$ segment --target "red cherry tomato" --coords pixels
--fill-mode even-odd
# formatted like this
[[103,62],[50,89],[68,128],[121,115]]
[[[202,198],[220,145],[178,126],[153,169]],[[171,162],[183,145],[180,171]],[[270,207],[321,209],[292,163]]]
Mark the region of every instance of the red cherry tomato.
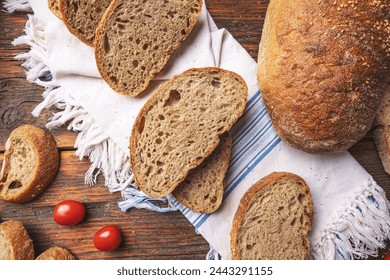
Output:
[[390,260],[390,254],[386,256],[385,255],[384,260]]
[[71,200],[66,200],[57,204],[54,209],[53,213],[53,217],[56,223],[60,225],[67,226],[75,225],[79,223],[83,220],[85,213],[85,209],[83,204],[77,201]]
[[93,240],[95,248],[101,251],[111,251],[117,249],[120,244],[122,239],[120,229],[114,225],[110,225],[102,228],[98,231],[95,234]]

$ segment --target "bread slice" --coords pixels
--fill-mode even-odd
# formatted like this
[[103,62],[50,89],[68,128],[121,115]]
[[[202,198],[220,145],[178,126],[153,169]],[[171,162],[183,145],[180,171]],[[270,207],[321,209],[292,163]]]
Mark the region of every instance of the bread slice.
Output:
[[144,90],[156,74],[162,70],[174,50],[178,48],[183,40],[187,37],[193,28],[201,12],[202,0],[182,0],[150,1],[136,0],[132,1],[114,0],[107,9],[97,29],[95,47],[95,55],[98,68],[102,77],[112,89],[121,94],[131,96],[136,96]]
[[220,206],[222,202],[224,191],[224,178],[229,166],[232,142],[231,136],[227,133],[221,137],[220,143],[210,156],[194,169],[190,171],[185,180],[173,191],[172,195],[183,205],[193,211],[199,213],[211,213],[216,211]]
[[390,91],[383,95],[381,104],[377,112],[376,118],[374,122],[373,128],[373,132],[376,145],[383,167],[386,173],[390,174]]
[[48,6],[49,8],[55,16],[56,16],[60,19],[62,20],[62,16],[60,10],[60,0],[48,0]]
[[34,260],[34,249],[32,240],[30,238],[28,233],[20,221],[9,220],[0,224],[0,260]]
[[62,16],[63,20],[69,31],[83,42],[89,46],[93,47],[94,43],[96,30],[101,20],[104,13],[111,2],[111,0],[60,0],[60,9]]
[[158,88],[142,108],[135,121],[130,140],[130,153],[132,169],[136,179],[137,184],[143,192],[153,197],[163,197],[171,193],[187,176],[188,172],[203,162],[213,151],[219,143],[219,137],[230,129],[243,113],[247,101],[248,91],[245,81],[235,73],[218,68],[202,68],[198,69],[191,69],[173,78]]
[[0,199],[8,202],[21,203],[35,199],[38,195],[44,191],[49,184],[54,178],[58,170],[59,164],[59,155],[54,138],[48,133],[42,129],[31,125],[25,125],[17,128],[13,131],[7,141],[3,164],[0,176]]
[[231,233],[231,247],[233,259],[250,259],[254,260],[267,259],[292,259],[303,260],[308,258],[310,254],[310,241],[308,235],[309,230],[311,229],[313,216],[313,205],[311,199],[310,189],[302,178],[294,174],[280,172],[282,173],[272,173],[259,181],[250,188],[245,194],[241,200],[233,221]]
[[75,257],[67,250],[63,248],[59,247],[52,247],[50,248],[41,254],[35,259],[37,260],[75,260]]

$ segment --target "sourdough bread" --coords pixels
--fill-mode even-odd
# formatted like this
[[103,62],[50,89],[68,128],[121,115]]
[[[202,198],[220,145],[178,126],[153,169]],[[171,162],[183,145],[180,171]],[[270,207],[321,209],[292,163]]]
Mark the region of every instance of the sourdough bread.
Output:
[[52,247],[45,251],[36,258],[36,260],[75,260],[75,257],[67,250],[63,248],[59,247]]
[[101,20],[104,13],[108,6],[111,2],[111,0],[60,0],[60,9],[64,23],[65,23],[69,31],[83,42],[89,46],[93,47],[95,39],[96,30]]
[[19,203],[26,202],[37,198],[39,194],[43,192],[49,184],[54,178],[58,170],[59,164],[59,155],[54,138],[47,132],[37,127],[30,125],[25,125],[17,128],[11,133],[7,141],[3,164],[0,176],[0,199],[8,202]]
[[370,129],[383,94],[390,85],[390,28],[389,24],[390,4],[389,0],[365,1],[356,1],[342,0],[334,1],[322,0],[318,1],[306,0],[299,1],[291,0],[271,0],[268,8],[259,49],[258,64],[258,80],[261,93],[276,131],[284,141],[299,149],[312,153],[334,153],[346,150],[363,137]]
[[102,78],[107,82],[112,89],[121,94],[131,96],[136,96],[146,88],[155,75],[162,70],[174,50],[178,48],[183,40],[187,37],[193,28],[200,14],[202,4],[202,0],[190,0],[148,1],[138,0],[132,1],[114,0],[105,13],[96,33],[95,54],[97,65]]
[[30,238],[28,233],[20,221],[9,220],[4,222],[0,224],[0,260],[34,260],[34,249],[32,240]]
[[313,206],[309,188],[303,179],[292,173],[273,173],[265,177],[252,186],[245,194],[241,200],[234,217],[231,233],[231,247],[233,259],[250,259],[254,260],[267,259],[295,259],[299,260],[308,259],[310,252],[310,241],[308,235],[309,230],[311,229],[313,216]]
[[132,168],[137,184],[143,192],[153,197],[163,197],[171,193],[187,176],[188,172],[203,162],[218,145],[220,136],[229,130],[242,114],[246,105],[248,91],[245,81],[237,74],[218,68],[202,68],[198,69],[192,69],[176,76],[158,88],[142,108],[135,121],[130,138],[130,155]]
[[375,142],[378,152],[380,158],[384,169],[386,173],[390,174],[390,91],[384,95],[380,106],[377,112],[376,118],[373,127],[373,131]]
[[220,206],[222,202],[224,191],[224,178],[229,166],[232,142],[232,137],[228,134],[223,135],[218,146],[208,158],[204,160],[202,164],[190,171],[185,180],[173,191],[172,195],[183,205],[194,212],[201,213],[211,213],[216,211]]
[[52,13],[60,19],[62,19],[62,17],[60,9],[60,0],[48,0],[48,6]]

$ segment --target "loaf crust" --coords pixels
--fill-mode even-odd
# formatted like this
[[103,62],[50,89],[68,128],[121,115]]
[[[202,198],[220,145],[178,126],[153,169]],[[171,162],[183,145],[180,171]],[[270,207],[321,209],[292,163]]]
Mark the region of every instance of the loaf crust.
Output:
[[[304,193],[307,197],[305,201],[307,205],[303,205],[305,212],[305,222],[302,235],[302,242],[303,240],[302,249],[306,252],[300,259],[308,259],[310,254],[310,241],[308,237],[308,231],[311,229],[313,221],[313,213],[314,211],[311,199],[311,193],[309,188],[305,181],[300,177],[294,174],[286,172],[274,172],[264,177],[254,184],[244,195],[241,199],[233,220],[232,227],[230,235],[231,239],[231,243],[232,259],[247,259],[240,250],[240,246],[244,246],[239,237],[240,232],[242,229],[242,224],[249,209],[255,203],[263,203],[256,200],[257,196],[263,195],[267,191],[271,190],[272,187],[277,188],[278,186],[274,187],[273,185],[286,179],[299,184],[299,188],[303,187]],[[287,252],[276,252],[276,255],[273,255],[273,259],[293,259],[288,257],[290,255],[281,255]],[[264,248],[269,249],[259,254],[260,256],[269,255],[270,248]],[[258,240],[258,242],[266,244],[266,240]],[[267,208],[268,201],[264,203],[263,208]],[[258,215],[262,215],[258,206],[257,211]],[[268,228],[261,228],[260,230],[264,231],[268,230]],[[281,243],[287,240],[279,240],[278,243]],[[279,213],[276,213],[272,218],[276,217]],[[266,237],[270,238],[271,234]],[[285,217],[289,219],[293,217]],[[294,255],[294,251],[290,254]],[[279,221],[275,220],[276,224]]]
[[366,1],[330,0],[304,0],[300,1],[288,0],[271,0],[267,13],[259,49],[258,63],[258,80],[262,95],[274,126],[280,137],[294,147],[308,152],[317,154],[341,152],[347,149],[363,137],[371,127],[377,109],[383,94],[389,86],[390,52],[390,29],[389,24],[390,2],[385,0]]
[[[23,203],[34,199],[38,197],[54,179],[59,167],[59,155],[54,138],[49,133],[42,129],[31,125],[24,125],[15,129],[10,135],[6,145],[6,150],[4,156],[4,160],[0,177],[0,199],[8,202],[19,203]],[[21,161],[19,166],[14,167],[18,170],[11,170],[11,161],[17,150],[21,142],[28,144],[33,154],[33,166],[27,167]],[[21,183],[21,186],[17,188],[11,188],[12,184],[12,180],[23,181],[22,178],[30,175],[30,179],[25,180],[25,184]],[[22,168],[27,168],[28,174],[20,172]],[[8,176],[11,172],[15,174],[11,180]]]
[[36,258],[36,260],[75,260],[75,257],[67,250],[63,248],[59,247],[52,247],[45,251]]
[[[143,106],[134,123],[130,139],[130,159],[133,173],[137,184],[143,192],[152,197],[163,197],[169,194],[185,179],[189,172],[203,162],[214,150],[218,145],[220,136],[231,129],[234,124],[241,116],[245,108],[248,96],[248,89],[246,83],[238,74],[215,67],[191,69],[174,77],[159,87]],[[188,141],[189,147],[183,148],[181,158],[175,155],[179,146],[186,146]],[[159,161],[168,169],[160,173]],[[212,123],[214,127],[210,127],[200,121]],[[210,107],[220,111],[210,112]],[[175,94],[179,94],[179,100],[175,100]],[[185,96],[181,96],[178,91],[182,91]],[[214,98],[212,105],[209,99]],[[161,143],[155,144],[159,138]],[[157,111],[168,116],[160,115]],[[191,139],[194,143],[189,143]],[[188,122],[191,117],[191,123]]]
[[[176,0],[164,1],[135,1],[113,0],[104,14],[96,32],[95,45],[95,55],[97,66],[101,76],[114,91],[120,94],[130,96],[136,96],[145,90],[151,81],[164,67],[172,54],[188,36],[198,20],[203,2],[202,0],[190,0],[180,1]],[[166,4],[169,9],[167,13],[160,11]],[[147,7],[149,11],[145,12]]]
[[60,9],[60,0],[48,0],[48,6],[49,8],[56,17],[62,20],[62,17]]
[[[0,238],[7,242],[6,248],[1,248],[0,259],[17,260],[34,260],[34,249],[32,240],[30,238],[28,233],[20,221],[9,220],[4,222],[0,224]],[[9,254],[6,254],[7,250]]]
[[380,158],[384,169],[386,173],[390,174],[390,92],[387,92],[383,97],[381,104],[377,112],[373,127],[373,131],[375,142],[378,152]]

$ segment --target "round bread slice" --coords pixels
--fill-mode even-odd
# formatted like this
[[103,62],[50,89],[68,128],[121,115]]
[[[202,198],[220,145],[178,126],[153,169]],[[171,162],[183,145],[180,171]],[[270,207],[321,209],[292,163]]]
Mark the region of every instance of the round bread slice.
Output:
[[227,170],[228,170],[232,144],[232,137],[227,133],[221,137],[220,143],[210,156],[194,169],[190,171],[185,180],[173,191],[172,195],[183,205],[194,212],[201,213],[211,213],[216,211],[220,206],[222,202],[224,191],[224,181]]
[[59,247],[52,247],[50,248],[41,254],[35,259],[37,260],[75,260],[75,257],[67,250],[63,248]]
[[11,133],[6,145],[3,164],[0,176],[0,199],[4,201],[16,203],[23,203],[37,198],[40,193],[42,193],[55,177],[59,167],[59,156],[55,140],[49,133],[42,129],[31,125],[25,125],[17,128]]
[[60,1],[60,11],[62,15],[63,20],[69,31],[79,39],[86,44],[93,47],[95,39],[96,30],[102,18],[104,13],[111,2],[111,0],[57,0]]
[[284,259],[297,260],[301,260],[308,259],[310,254],[310,241],[308,235],[312,225],[313,213],[313,206],[309,187],[303,179],[296,175],[290,173],[276,172],[265,177],[252,186],[245,194],[241,200],[234,217],[231,233],[231,243],[232,259],[261,260],[280,260]]
[[114,0],[107,9],[96,31],[95,54],[97,66],[102,77],[113,90],[120,94],[131,96],[136,96],[144,90],[155,76],[163,69],[172,53],[190,33],[195,25],[201,12],[202,0],[182,0],[150,1],[136,0],[132,1]]
[[146,194],[153,197],[163,197],[171,193],[187,176],[189,171],[201,164],[214,150],[219,143],[221,135],[230,130],[242,114],[246,105],[248,91],[245,81],[235,73],[218,68],[201,68],[199,69],[191,69],[173,78],[158,88],[142,108],[135,121],[130,138],[130,153],[132,169],[138,186]]
[[34,260],[34,249],[32,240],[30,238],[28,233],[20,221],[9,220],[0,224],[0,260]]
[[60,10],[60,0],[48,0],[48,6],[52,13],[60,19],[62,20],[62,16]]

